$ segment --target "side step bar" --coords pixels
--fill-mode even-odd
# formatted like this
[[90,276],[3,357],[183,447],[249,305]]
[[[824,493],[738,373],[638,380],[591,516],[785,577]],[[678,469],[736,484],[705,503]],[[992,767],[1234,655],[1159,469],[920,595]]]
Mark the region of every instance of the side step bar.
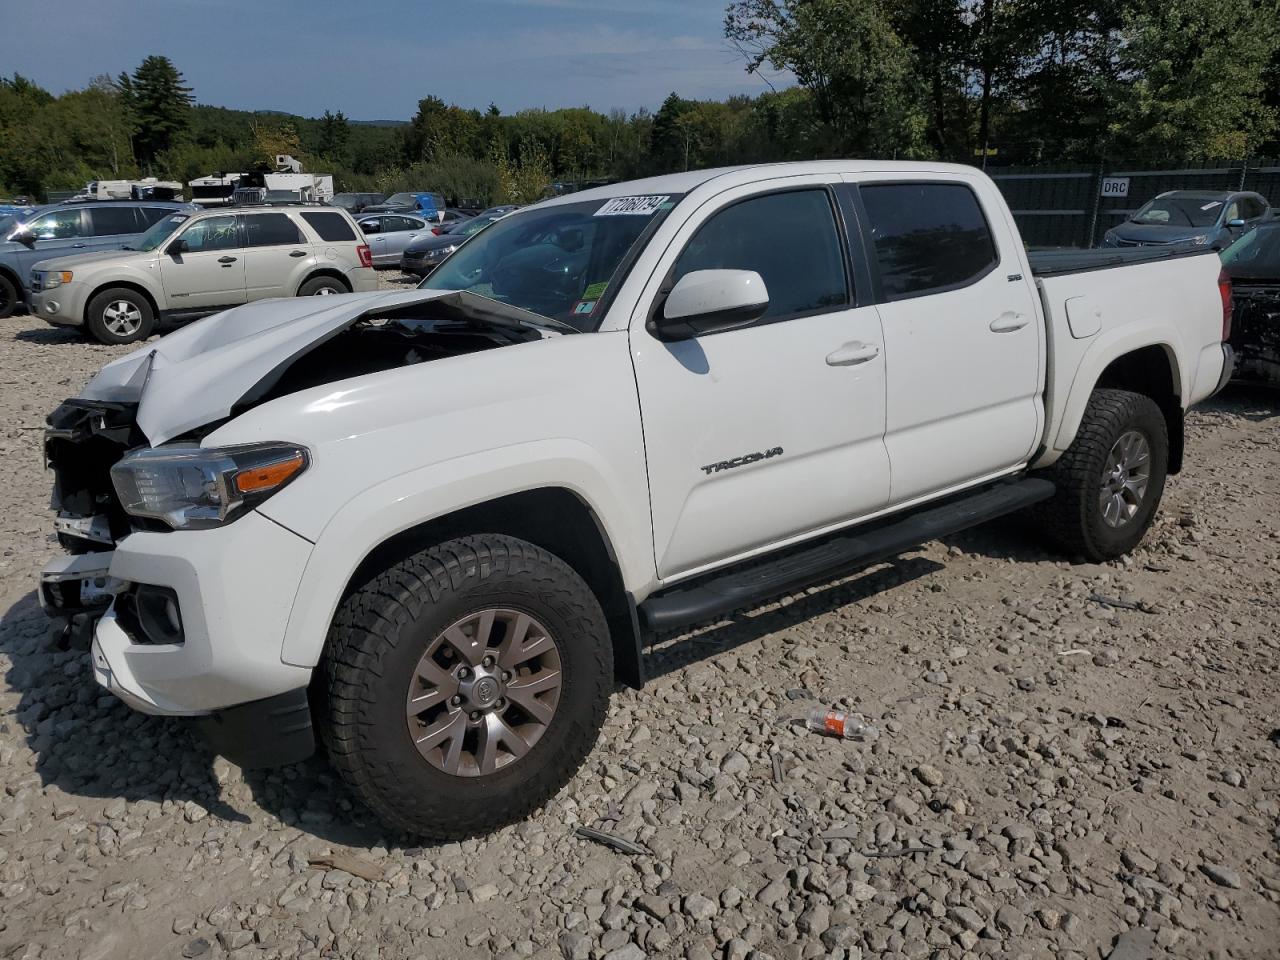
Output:
[[665,631],[723,616],[736,610],[843,575],[853,569],[885,560],[923,543],[958,532],[1053,497],[1056,488],[1052,482],[1038,477],[1000,484],[938,506],[928,507],[868,532],[852,532],[829,539],[815,546],[745,570],[717,575],[689,587],[678,587],[645,600],[639,607],[643,627],[652,632]]

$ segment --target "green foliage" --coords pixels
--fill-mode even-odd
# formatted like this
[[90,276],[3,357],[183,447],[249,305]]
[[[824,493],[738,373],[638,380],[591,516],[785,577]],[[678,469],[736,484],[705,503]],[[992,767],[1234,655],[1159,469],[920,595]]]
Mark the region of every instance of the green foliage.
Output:
[[153,55],[147,57],[132,75],[121,73],[117,85],[122,106],[132,122],[134,145],[140,165],[150,170],[161,153],[173,147],[188,131],[192,101],[191,89],[184,84],[182,75],[166,56]]

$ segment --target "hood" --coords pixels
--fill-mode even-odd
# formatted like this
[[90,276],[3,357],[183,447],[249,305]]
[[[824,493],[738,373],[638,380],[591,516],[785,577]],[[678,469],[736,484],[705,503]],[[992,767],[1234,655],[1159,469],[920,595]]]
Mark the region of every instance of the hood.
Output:
[[444,234],[418,238],[414,240],[405,248],[405,252],[419,253],[439,250],[447,247],[460,245],[470,238],[451,234]]
[[190,325],[105,366],[83,389],[80,399],[138,404],[136,424],[154,446],[226,417],[246,398],[261,396],[293,362],[372,313],[439,301],[431,311],[431,318],[504,328],[537,337],[555,334],[541,327],[546,321],[536,315],[468,292],[415,290],[411,291],[263,300],[229,310]]
[[1139,224],[1127,221],[1109,231],[1115,236],[1131,242],[1148,243],[1174,243],[1216,233],[1218,228],[1214,226],[1201,227]]
[[74,270],[78,266],[91,265],[138,257],[142,252],[134,250],[118,250],[100,251],[57,257],[39,261],[33,265],[33,269],[61,269]]

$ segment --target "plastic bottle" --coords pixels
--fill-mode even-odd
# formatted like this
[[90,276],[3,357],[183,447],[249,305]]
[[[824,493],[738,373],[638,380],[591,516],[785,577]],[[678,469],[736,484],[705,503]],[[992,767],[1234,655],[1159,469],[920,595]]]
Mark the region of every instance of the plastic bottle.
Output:
[[879,735],[878,729],[859,715],[846,713],[840,710],[829,709],[820,705],[815,705],[810,710],[806,720],[807,727],[812,731],[828,736],[850,739],[865,740],[876,739]]

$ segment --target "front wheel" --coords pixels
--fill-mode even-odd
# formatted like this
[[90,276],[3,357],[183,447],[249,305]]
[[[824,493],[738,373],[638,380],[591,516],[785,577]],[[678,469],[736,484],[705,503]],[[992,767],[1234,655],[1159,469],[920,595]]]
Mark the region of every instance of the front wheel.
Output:
[[8,318],[15,312],[18,302],[18,290],[16,284],[4,275],[0,275],[0,319]]
[[1150,397],[1122,390],[1098,389],[1091,396],[1075,440],[1059,460],[1050,468],[1049,475],[1057,486],[1057,494],[1040,508],[1041,522],[1049,536],[1070,553],[1097,562],[1114,559],[1131,551],[1148,531],[1163,493],[1167,472],[1169,443],[1166,422],[1162,411]]
[[114,288],[101,292],[91,300],[86,311],[87,327],[92,336],[100,342],[112,345],[125,344],[144,340],[151,335],[155,324],[154,313],[147,298],[135,290],[128,288]]
[[603,612],[591,590],[565,562],[529,543],[500,535],[479,535],[445,542],[395,564],[344,600],[332,628],[323,663],[329,707],[322,731],[332,764],[367,806],[386,824],[428,839],[460,839],[521,819],[545,802],[570,779],[594,744],[604,718],[612,682],[612,647]]

